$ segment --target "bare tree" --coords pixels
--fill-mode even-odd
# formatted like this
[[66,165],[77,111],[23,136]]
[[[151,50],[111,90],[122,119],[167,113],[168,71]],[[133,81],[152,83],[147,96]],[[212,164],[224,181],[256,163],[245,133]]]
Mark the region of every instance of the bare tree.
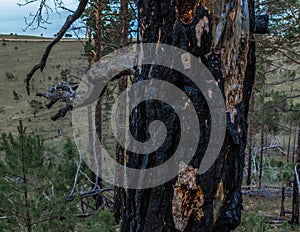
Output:
[[247,185],[250,185],[251,183],[252,165],[252,151],[254,135],[253,128],[254,119],[253,121],[254,113],[255,95],[254,91],[253,93],[252,91],[250,107],[249,112],[249,124],[248,133],[249,137],[248,141],[249,145],[248,144],[249,149],[248,150],[248,160],[247,177]]

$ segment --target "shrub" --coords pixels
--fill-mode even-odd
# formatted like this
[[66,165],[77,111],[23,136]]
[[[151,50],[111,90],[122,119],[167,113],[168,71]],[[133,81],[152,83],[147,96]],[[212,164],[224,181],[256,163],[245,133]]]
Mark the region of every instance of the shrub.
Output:
[[29,103],[30,106],[32,110],[32,112],[34,115],[35,118],[36,116],[36,115],[39,111],[40,113],[40,110],[44,108],[43,105],[43,103],[39,101],[35,100],[31,100]]
[[17,79],[17,77],[11,72],[5,72],[6,79],[10,81],[16,81]]

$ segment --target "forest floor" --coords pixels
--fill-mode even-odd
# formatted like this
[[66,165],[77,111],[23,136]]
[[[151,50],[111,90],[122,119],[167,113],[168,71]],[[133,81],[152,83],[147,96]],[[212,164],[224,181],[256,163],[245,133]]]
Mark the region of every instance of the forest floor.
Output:
[[234,231],[239,232],[245,231],[248,232],[256,232],[275,231],[279,232],[296,231],[300,231],[300,227],[293,227],[288,223],[291,219],[292,203],[292,187],[285,188],[285,192],[284,209],[285,215],[280,217],[281,213],[282,191],[280,186],[264,186],[261,191],[255,186],[249,189],[248,186],[243,191],[243,203],[242,220],[241,225]]

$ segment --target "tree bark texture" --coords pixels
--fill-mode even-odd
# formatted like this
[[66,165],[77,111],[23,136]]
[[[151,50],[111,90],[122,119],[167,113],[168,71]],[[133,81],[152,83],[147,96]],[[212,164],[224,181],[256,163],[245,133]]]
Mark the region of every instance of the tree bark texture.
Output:
[[[102,34],[101,32],[102,28],[101,24],[102,16],[102,8],[101,1],[99,0],[95,0],[94,3],[95,5],[90,7],[93,7],[95,12],[94,12],[96,20],[96,26],[95,24],[96,31],[94,40],[95,42],[95,54],[94,61],[96,62],[100,60],[101,56],[101,42]],[[95,116],[96,133],[98,137],[98,140],[101,141],[102,139],[102,100],[99,98],[97,102]],[[93,186],[93,189],[97,188],[101,189],[103,185],[102,184],[102,179],[98,176],[101,176],[101,173],[99,173],[99,170],[101,170],[101,163],[98,163],[99,166],[98,171],[98,175],[94,173],[92,173],[92,178],[93,183],[96,183],[96,186]],[[96,209],[97,209],[102,206],[103,200],[100,194],[99,194],[95,196]],[[96,153],[98,156],[101,152],[101,150],[100,149],[96,149]]]
[[295,129],[294,133],[293,146],[293,150],[292,163],[295,163],[296,150],[296,146],[297,134],[297,129]]
[[288,148],[287,153],[287,163],[291,162],[290,161],[290,148],[291,144],[292,130],[292,123],[290,120],[289,125],[289,133],[288,142],[288,146],[287,150]]
[[251,97],[251,98],[249,118],[249,126],[248,130],[249,140],[248,162],[247,175],[247,185],[251,185],[252,167],[252,156],[253,138],[253,121],[254,113],[255,95],[253,91]]
[[[299,225],[299,189],[297,181],[296,173],[294,174],[293,191],[292,210],[292,215],[291,224],[298,225]],[[299,122],[298,135],[297,153],[296,158],[296,163],[298,163],[298,165],[296,169],[295,167],[295,171],[297,171],[299,176],[300,155],[300,124]]]
[[263,148],[265,143],[264,139],[265,121],[265,84],[263,84],[262,94],[261,111],[261,133],[260,150],[260,155],[259,172],[259,188],[260,190],[262,186],[262,182],[263,164],[263,160],[264,150]]
[[[181,185],[179,180],[182,176],[175,178],[163,185],[149,189],[135,190],[131,189],[127,190],[125,211],[122,220],[121,231],[143,231],[147,232],[170,231],[229,231],[235,228],[240,224],[242,205],[241,188],[243,173],[247,132],[247,119],[249,104],[255,72],[255,46],[252,35],[254,22],[253,0],[224,0],[214,1],[184,0],[171,1],[163,0],[139,0],[137,3],[139,15],[138,20],[139,29],[138,42],[143,43],[169,44],[184,49],[200,59],[207,67],[213,75],[223,94],[227,115],[227,126],[226,137],[221,151],[213,166],[204,174],[195,176],[195,182],[196,188],[191,189]],[[159,101],[149,101],[140,104],[135,112],[131,113],[130,128],[131,132],[136,139],[143,142],[149,138],[148,125],[154,120],[159,120],[164,122],[167,129],[167,138],[161,147],[157,151],[143,156],[126,151],[126,165],[133,168],[150,168],[165,162],[174,152],[180,139],[180,128],[179,119],[169,106]],[[188,175],[198,169],[206,149],[210,136],[210,118],[209,109],[204,97],[194,83],[180,73],[165,67],[150,65],[143,65],[136,70],[134,81],[137,82],[149,79],[162,79],[175,85],[189,96],[198,113],[201,135],[198,148],[191,162],[183,171]]]
[[[120,18],[122,31],[121,29],[120,46],[124,47],[128,45],[129,18],[129,9],[128,11],[129,4],[129,0],[121,0]],[[115,186],[114,191],[114,216],[117,221],[121,220],[124,210],[126,195],[125,189],[123,187]],[[125,148],[118,144],[117,143],[116,150],[116,160],[119,164],[124,165],[125,153]],[[119,94],[126,90],[128,82],[128,77],[127,75],[120,78],[118,82],[119,88]],[[120,111],[117,115],[120,115],[120,120],[125,126],[126,114],[126,107],[119,107]],[[124,179],[118,167],[116,170],[116,178]],[[122,99],[120,106],[127,106],[127,99]],[[125,141],[125,135],[121,140]]]

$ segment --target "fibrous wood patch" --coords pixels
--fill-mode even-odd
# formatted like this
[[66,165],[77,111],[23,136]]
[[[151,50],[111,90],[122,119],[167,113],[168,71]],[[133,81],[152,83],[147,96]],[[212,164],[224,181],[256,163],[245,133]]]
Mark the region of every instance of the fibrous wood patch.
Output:
[[225,82],[224,88],[226,100],[226,110],[230,115],[231,123],[236,123],[236,115],[238,114],[236,106],[241,103],[243,96],[243,85],[247,64],[248,45],[249,33],[249,18],[248,5],[247,1],[241,0],[235,1],[225,1],[221,4],[217,4],[216,1],[208,1],[206,2],[208,9],[211,13],[213,25],[213,49],[221,53],[222,59],[222,71]]
[[204,202],[204,195],[202,190],[200,186],[197,182],[197,177],[199,170],[182,162],[181,161],[179,169],[180,173],[179,173],[177,181],[174,188],[174,196],[172,204],[173,216],[175,226],[178,230],[183,231],[187,225],[189,219],[192,214],[199,222],[203,216],[202,206]]
[[217,191],[215,192],[213,204],[214,216],[214,223],[216,222],[219,217],[221,209],[224,202],[225,197],[224,190],[224,185],[222,180],[218,185]]

